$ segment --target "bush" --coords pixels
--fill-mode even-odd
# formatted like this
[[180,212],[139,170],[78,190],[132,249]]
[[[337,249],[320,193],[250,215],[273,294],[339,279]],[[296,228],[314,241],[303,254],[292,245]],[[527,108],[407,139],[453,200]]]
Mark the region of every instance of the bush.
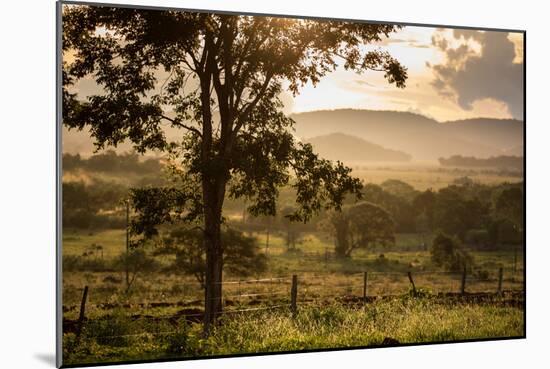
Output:
[[171,355],[181,355],[187,353],[189,350],[189,333],[187,323],[184,321],[180,322],[178,331],[175,333],[167,336],[166,339],[167,343],[166,352]]
[[473,258],[466,250],[462,248],[460,242],[455,238],[450,237],[442,233],[438,233],[434,239],[430,250],[432,262],[448,271],[462,271],[464,268],[471,269],[473,265]]
[[475,271],[475,276],[480,280],[485,281],[489,279],[489,272],[486,270],[482,269]]
[[155,258],[150,256],[141,248],[131,250],[127,257],[125,253],[119,255],[114,261],[114,266],[118,269],[123,271],[126,267],[127,261],[131,272],[152,272],[160,270],[162,266]]

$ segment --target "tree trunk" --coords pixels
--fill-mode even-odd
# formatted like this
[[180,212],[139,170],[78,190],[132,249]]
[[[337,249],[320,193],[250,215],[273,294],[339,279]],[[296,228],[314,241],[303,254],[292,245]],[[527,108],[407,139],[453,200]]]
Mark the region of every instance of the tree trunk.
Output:
[[209,185],[208,181],[204,179],[203,186],[203,196],[205,205],[204,232],[204,245],[206,252],[205,294],[204,323],[203,332],[205,336],[209,335],[212,326],[222,311],[222,295],[223,249],[221,239],[221,216],[223,201],[225,193],[225,183],[223,180],[217,181],[215,186]]
[[347,253],[350,247],[349,246],[348,229],[347,224],[340,224],[335,227],[335,254],[339,257],[347,257]]

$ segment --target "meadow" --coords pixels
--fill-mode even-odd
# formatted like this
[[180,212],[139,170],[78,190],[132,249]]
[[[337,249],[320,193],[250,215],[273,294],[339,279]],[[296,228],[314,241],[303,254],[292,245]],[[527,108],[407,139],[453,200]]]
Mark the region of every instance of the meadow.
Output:
[[208,338],[204,339],[201,334],[201,323],[190,322],[182,315],[170,320],[155,319],[153,315],[140,319],[129,317],[126,311],[114,310],[109,317],[90,320],[77,344],[74,333],[65,333],[64,338],[64,352],[67,364],[76,363],[145,360],[255,353],[370,346],[381,346],[412,343],[441,342],[507,337],[521,337],[524,333],[524,318],[522,310],[496,301],[488,303],[464,303],[427,297],[415,298],[406,296],[397,299],[376,301],[360,307],[347,306],[338,303],[300,307],[295,316],[287,308],[225,315]]
[[[298,251],[288,252],[283,237],[271,234],[268,252],[268,270],[247,280],[229,275],[224,286],[224,314],[214,332],[205,340],[201,335],[201,318],[203,299],[200,284],[192,277],[162,272],[162,265],[170,262],[169,258],[160,258],[157,270],[139,273],[130,291],[126,292],[124,286],[124,270],[112,262],[125,251],[124,230],[106,230],[93,232],[71,231],[64,234],[65,256],[80,256],[93,244],[105,245],[103,255],[90,255],[85,258],[101,261],[86,270],[66,270],[63,275],[64,316],[67,328],[64,339],[67,363],[103,362],[264,352],[447,341],[520,336],[523,332],[523,268],[513,269],[513,251],[474,252],[479,270],[486,270],[488,274],[467,276],[467,294],[486,293],[482,300],[460,297],[461,274],[443,272],[431,264],[429,251],[418,249],[418,235],[400,233],[396,246],[399,251],[358,252],[352,259],[341,260],[326,252],[332,244],[311,234],[304,237]],[[83,285],[89,286],[86,312],[87,322],[77,343],[74,327],[79,315]],[[298,274],[298,313],[294,317],[289,309],[291,274]],[[497,295],[497,269],[504,268],[503,294]],[[418,296],[412,296],[406,271],[413,271]],[[369,271],[367,303],[362,300],[364,271]],[[261,245],[266,235],[257,234]]]
[[[288,239],[291,228],[282,221],[268,226],[243,217],[245,204],[229,201],[225,214],[229,227],[240,229],[245,236],[255,240],[258,254],[265,256],[266,268],[246,276],[225,271],[223,286],[223,313],[218,324],[208,338],[201,336],[204,290],[195,276],[174,270],[175,255],[159,253],[154,242],[141,246],[146,255],[144,268],[130,271],[131,287],[125,281],[126,230],[119,226],[125,222],[118,201],[112,210],[99,209],[97,213],[116,214],[117,224],[112,227],[65,227],[63,234],[63,287],[64,355],[66,364],[163,359],[253,353],[464,340],[522,336],[524,331],[523,254],[519,246],[485,250],[475,247],[467,249],[475,263],[465,276],[459,271],[449,271],[434,263],[430,250],[435,234],[430,232],[397,232],[392,246],[378,245],[354,251],[351,257],[338,257],[334,250],[334,240],[317,219],[315,225],[299,228],[294,247],[289,247]],[[413,185],[415,191],[445,188],[467,177],[479,186],[518,182],[519,177],[493,171],[438,169],[434,167],[372,167],[355,167],[354,174],[368,179],[370,183],[382,183],[391,178],[400,178]],[[138,177],[75,170],[65,173],[64,181],[83,181],[88,186],[99,180],[103,183],[115,183],[112,188],[122,194],[127,186],[135,185]],[[297,312],[291,309],[292,275],[297,275]],[[79,322],[84,285],[88,287],[84,322],[80,331]],[[292,195],[282,191],[283,202],[289,202]],[[409,271],[414,281],[414,290],[408,275]],[[502,268],[503,278],[499,283],[499,272]],[[460,290],[465,282],[465,294]]]

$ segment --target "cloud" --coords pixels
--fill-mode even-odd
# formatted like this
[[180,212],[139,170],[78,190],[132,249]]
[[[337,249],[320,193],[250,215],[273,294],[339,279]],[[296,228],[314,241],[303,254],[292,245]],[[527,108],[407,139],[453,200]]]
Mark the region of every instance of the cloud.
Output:
[[380,46],[398,45],[400,44],[411,47],[416,48],[431,48],[432,46],[426,43],[421,42],[412,37],[407,39],[397,38],[386,38],[378,42],[377,45]]
[[[454,99],[463,110],[473,110],[473,103],[486,99],[492,99],[506,104],[508,111],[514,118],[523,119],[523,62],[515,63],[516,55],[516,47],[505,32],[482,32],[467,30],[454,30],[453,35],[454,39],[448,40],[441,35],[433,35],[432,44],[445,54],[445,62],[437,65],[429,65],[435,77],[431,84],[440,95]],[[451,47],[451,45],[459,42],[459,46]],[[476,51],[476,46],[480,46],[480,52]]]

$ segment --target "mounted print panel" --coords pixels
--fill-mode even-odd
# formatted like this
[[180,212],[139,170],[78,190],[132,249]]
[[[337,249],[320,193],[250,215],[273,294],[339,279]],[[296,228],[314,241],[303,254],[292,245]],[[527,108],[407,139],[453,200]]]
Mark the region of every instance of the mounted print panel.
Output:
[[142,362],[501,339],[525,337],[525,178],[524,31],[399,24],[382,22],[63,2],[59,4],[59,54],[58,365],[69,366]]

